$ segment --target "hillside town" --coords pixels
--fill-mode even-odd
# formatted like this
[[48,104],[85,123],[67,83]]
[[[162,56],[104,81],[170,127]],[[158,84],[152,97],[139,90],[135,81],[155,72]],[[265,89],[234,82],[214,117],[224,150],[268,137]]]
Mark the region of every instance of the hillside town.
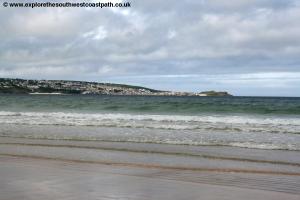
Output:
[[57,80],[34,80],[20,79],[0,78],[0,93],[21,94],[72,94],[95,95],[140,95],[163,96],[232,96],[226,92],[219,92],[211,91],[196,93],[188,92],[184,92],[162,91],[143,87],[128,85],[119,84],[103,83],[91,82],[79,81]]

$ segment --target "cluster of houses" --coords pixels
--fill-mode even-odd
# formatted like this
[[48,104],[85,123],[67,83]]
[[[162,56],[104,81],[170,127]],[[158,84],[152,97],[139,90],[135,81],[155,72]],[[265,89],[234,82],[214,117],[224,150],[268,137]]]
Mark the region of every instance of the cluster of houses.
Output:
[[56,93],[93,94],[116,95],[142,95],[165,96],[225,96],[229,94],[225,92],[213,92],[215,91],[197,93],[185,92],[160,91],[147,88],[127,85],[115,84],[105,83],[89,82],[77,81],[55,80],[36,80],[14,79],[10,79],[0,78],[0,89],[7,89],[5,90],[14,89],[24,89],[21,91],[27,91],[27,93],[32,93],[36,94],[45,92],[50,93]]

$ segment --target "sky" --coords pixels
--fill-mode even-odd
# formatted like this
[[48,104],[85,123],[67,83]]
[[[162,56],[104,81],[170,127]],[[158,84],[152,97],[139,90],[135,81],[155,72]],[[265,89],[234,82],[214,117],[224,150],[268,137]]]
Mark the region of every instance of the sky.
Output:
[[[131,8],[4,8],[1,0],[0,11],[0,77],[35,79],[57,79],[93,81],[130,84],[165,90],[198,92],[208,90],[227,91],[234,95],[247,96],[300,96],[300,0],[162,0],[130,0]],[[112,2],[122,2],[122,0],[112,0]],[[21,2],[30,2],[27,0],[19,0]],[[17,0],[6,0],[10,3]]]

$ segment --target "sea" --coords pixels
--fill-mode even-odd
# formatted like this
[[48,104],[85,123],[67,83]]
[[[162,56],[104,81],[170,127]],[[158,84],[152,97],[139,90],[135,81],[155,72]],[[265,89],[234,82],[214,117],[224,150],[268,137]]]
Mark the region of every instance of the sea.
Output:
[[103,142],[126,142],[142,144],[153,144],[185,146],[220,146],[256,149],[300,151],[300,98],[288,97],[186,97],[164,96],[130,96],[84,95],[8,95],[0,94],[0,138],[32,139],[64,141]]

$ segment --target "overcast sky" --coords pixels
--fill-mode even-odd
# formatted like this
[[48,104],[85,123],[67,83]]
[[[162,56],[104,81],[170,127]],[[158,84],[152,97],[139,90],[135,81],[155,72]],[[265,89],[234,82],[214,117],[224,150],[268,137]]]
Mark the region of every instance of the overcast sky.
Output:
[[[1,2],[0,15],[0,77],[11,77],[41,79],[62,79],[122,83],[139,85],[158,89],[184,91],[224,90],[236,95],[275,96],[300,96],[300,1],[295,0],[131,0],[131,8],[126,9],[96,8],[4,8]],[[18,0],[23,3],[28,0]],[[121,2],[121,0],[115,0],[112,2]]]

